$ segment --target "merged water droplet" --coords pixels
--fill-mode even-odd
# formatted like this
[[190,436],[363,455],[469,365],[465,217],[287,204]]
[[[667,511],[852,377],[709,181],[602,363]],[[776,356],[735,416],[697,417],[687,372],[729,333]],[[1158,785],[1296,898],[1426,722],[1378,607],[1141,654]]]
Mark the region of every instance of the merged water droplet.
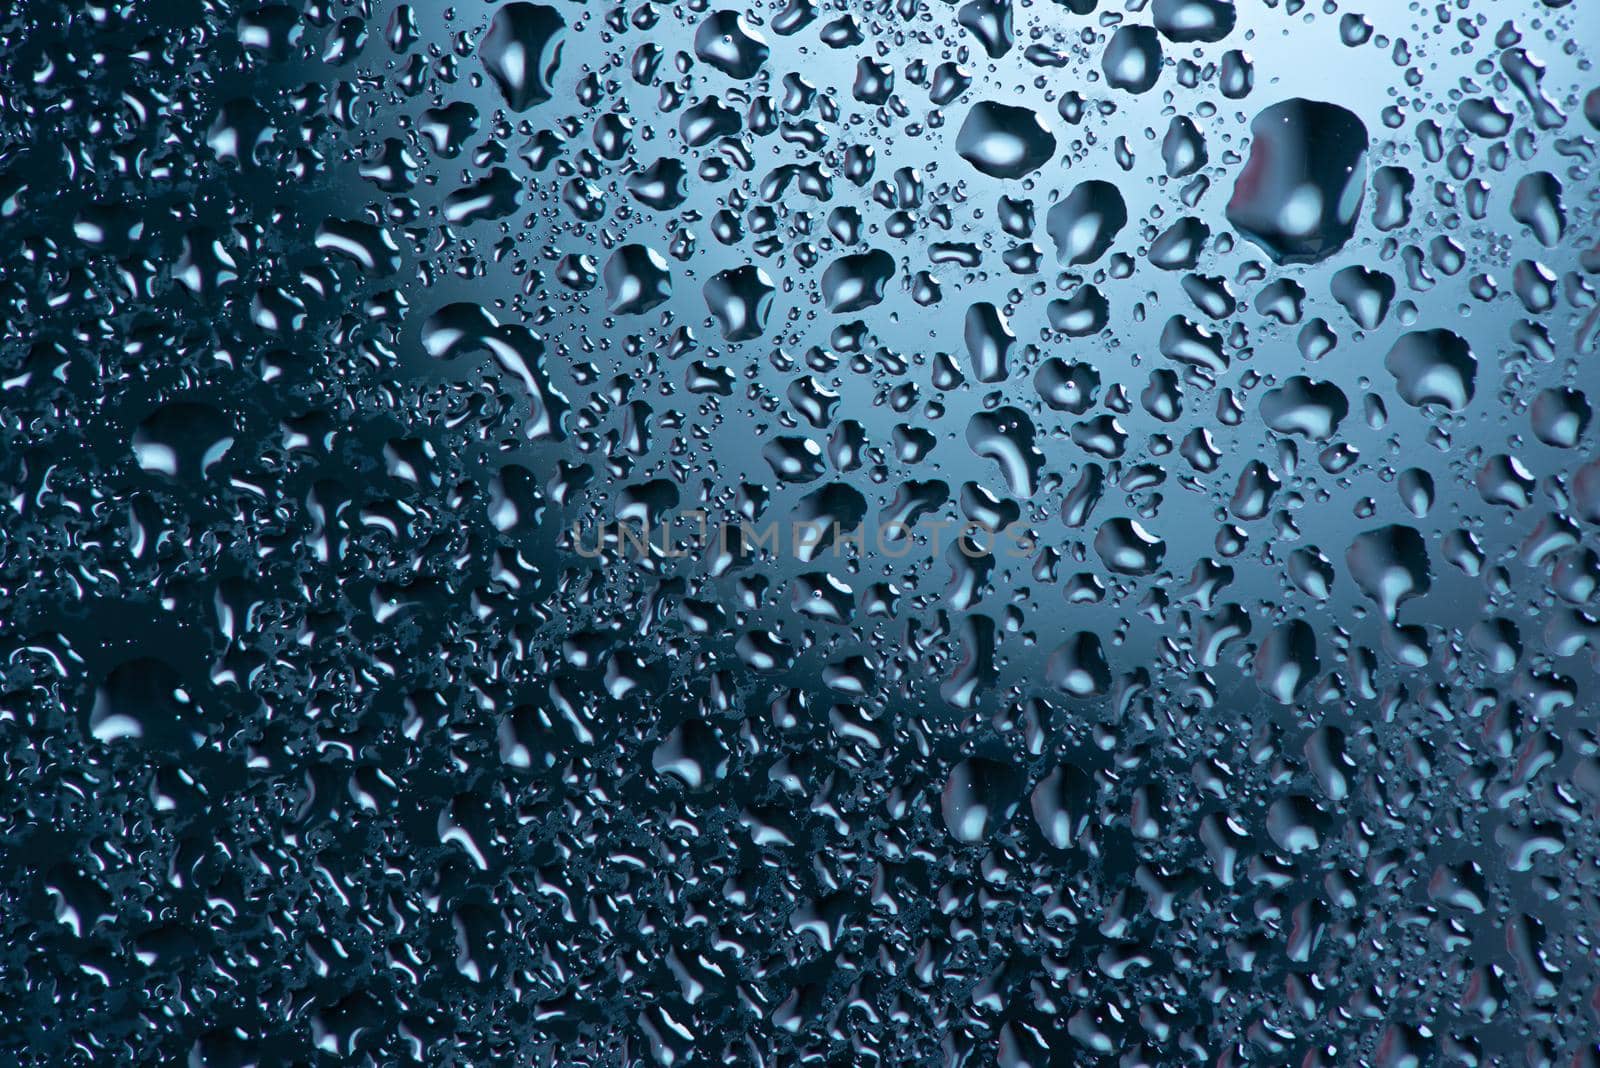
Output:
[[557,9],[547,5],[514,0],[496,10],[477,49],[484,67],[499,89],[507,107],[519,112],[550,100],[554,91],[554,81],[560,66],[567,24]]

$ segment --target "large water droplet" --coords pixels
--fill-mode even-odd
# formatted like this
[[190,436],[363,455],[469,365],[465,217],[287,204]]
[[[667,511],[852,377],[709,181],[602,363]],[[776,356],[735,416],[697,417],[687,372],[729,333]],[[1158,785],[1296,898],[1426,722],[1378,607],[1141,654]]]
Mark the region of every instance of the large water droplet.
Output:
[[1366,128],[1356,115],[1339,105],[1293,97],[1262,110],[1252,122],[1249,155],[1225,210],[1229,223],[1280,263],[1316,263],[1341,248],[1353,235],[1364,193],[1368,140]]

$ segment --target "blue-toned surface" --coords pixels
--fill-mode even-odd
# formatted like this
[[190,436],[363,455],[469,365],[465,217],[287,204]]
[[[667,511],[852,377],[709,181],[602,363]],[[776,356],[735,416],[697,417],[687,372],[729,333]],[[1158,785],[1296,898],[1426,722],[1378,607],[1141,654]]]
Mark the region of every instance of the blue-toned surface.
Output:
[[749,7],[582,3],[21,3],[0,13],[0,1043],[22,1064],[1596,1065],[1600,730],[1596,723],[1600,485],[1591,397],[1600,387],[1597,11],[1582,0],[1349,5],[1281,0],[905,0]]

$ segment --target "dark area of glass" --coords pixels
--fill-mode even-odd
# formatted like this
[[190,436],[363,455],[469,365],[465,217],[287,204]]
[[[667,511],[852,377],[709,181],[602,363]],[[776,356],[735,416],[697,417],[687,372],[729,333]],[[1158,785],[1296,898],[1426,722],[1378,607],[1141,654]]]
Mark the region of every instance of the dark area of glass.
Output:
[[1347,4],[1344,0],[785,0],[741,10],[699,2],[17,0],[0,12],[0,1060],[27,1065],[663,1064],[1598,1065],[1600,478],[1591,396],[1600,388],[1598,10],[1589,0]]

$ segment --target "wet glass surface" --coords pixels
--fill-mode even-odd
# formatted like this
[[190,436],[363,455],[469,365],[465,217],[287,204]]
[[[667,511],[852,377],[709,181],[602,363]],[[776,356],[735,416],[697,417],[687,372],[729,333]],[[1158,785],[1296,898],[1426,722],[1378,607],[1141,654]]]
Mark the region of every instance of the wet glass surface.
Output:
[[1464,0],[1411,6],[1292,0],[788,0],[740,9],[697,3],[21,0],[0,14],[0,1051],[22,1064],[633,1064],[1598,1065],[1600,471],[1591,399],[1600,389],[1598,10],[1586,0]]

